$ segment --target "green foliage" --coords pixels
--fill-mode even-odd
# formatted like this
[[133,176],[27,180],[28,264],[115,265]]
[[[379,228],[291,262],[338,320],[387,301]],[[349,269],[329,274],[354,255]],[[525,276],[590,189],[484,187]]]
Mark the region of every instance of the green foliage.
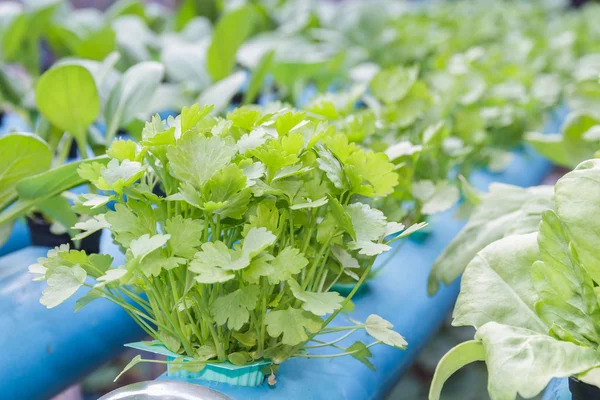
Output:
[[[357,321],[342,329],[326,327],[349,303],[351,299],[329,291],[345,270],[360,267],[360,275],[351,272],[359,287],[367,277],[376,255],[389,249],[387,235],[404,230],[404,225],[387,221],[385,215],[362,200],[392,191],[397,179],[386,157],[351,144],[325,123],[315,124],[298,112],[291,127],[283,128],[291,119],[287,109],[266,113],[250,106],[232,111],[226,119],[211,116],[212,107],[185,107],[180,116],[162,122],[158,116],[146,123],[140,144],[116,140],[108,151],[109,159],[89,161],[79,166],[80,177],[106,193],[81,194],[75,208],[91,216],[73,227],[84,237],[106,227],[125,253],[124,265],[112,266],[105,256],[93,256],[64,247],[53,249],[30,270],[49,283],[41,302],[51,308],[73,295],[87,277],[95,280],[93,290],[77,308],[101,297],[121,305],[156,340],[194,368],[227,360],[239,366],[266,359],[278,364],[292,357],[310,357],[308,342],[318,342],[317,335],[364,329],[375,340],[367,346],[359,341],[339,355],[350,354],[371,368],[369,347],[381,343],[403,349],[407,344],[385,319],[371,314],[364,324]],[[320,155],[336,154],[335,177],[328,168],[320,168]],[[164,196],[151,193],[157,185],[164,189]],[[329,220],[326,233],[320,230],[323,218]],[[106,207],[110,200],[116,203],[112,211]],[[196,349],[214,349],[199,355]],[[175,360],[170,365],[177,368],[182,362]],[[339,177],[349,184],[339,185]]]
[[540,393],[552,378],[573,376],[598,387],[596,373],[600,367],[600,355],[597,348],[600,343],[600,312],[596,287],[599,281],[597,252],[591,247],[598,242],[593,227],[597,212],[596,207],[600,178],[599,160],[587,160],[559,180],[554,189],[555,210],[548,208],[538,213],[538,228],[526,234],[516,232],[490,244],[477,254],[466,268],[454,314],[454,325],[470,325],[476,327],[475,343],[460,345],[449,353],[440,363],[430,394],[430,399],[438,399],[443,381],[464,364],[477,359],[485,359],[489,374],[488,388],[491,399],[531,398]]
[[207,54],[207,68],[211,76],[214,81],[219,81],[231,74],[236,61],[237,50],[252,32],[254,24],[254,7],[248,5],[240,7],[234,10],[225,13],[216,24]]
[[0,138],[0,171],[3,171],[0,175],[0,210],[3,210],[16,199],[18,182],[24,178],[44,172],[50,168],[52,160],[52,154],[50,149],[45,142],[33,135],[27,134],[10,134]]
[[89,125],[95,121],[100,111],[100,99],[93,76],[86,68],[76,65],[62,65],[53,68],[43,74],[36,86],[36,102],[41,113],[54,125],[58,128],[73,135],[83,149],[87,142],[87,132]]

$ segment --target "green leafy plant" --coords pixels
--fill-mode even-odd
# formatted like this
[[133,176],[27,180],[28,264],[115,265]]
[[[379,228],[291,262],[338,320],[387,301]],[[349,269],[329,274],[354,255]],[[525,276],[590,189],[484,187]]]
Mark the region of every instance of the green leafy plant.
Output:
[[[77,302],[76,309],[100,297],[121,305],[157,343],[182,356],[170,364],[197,371],[208,363],[230,362],[242,366],[257,360],[270,360],[275,366],[292,357],[335,357],[350,354],[369,366],[370,346],[382,343],[403,349],[407,344],[390,323],[373,314],[364,323],[349,319],[350,325],[328,327],[335,317],[352,309],[350,299],[368,275],[376,256],[390,249],[390,244],[414,231],[388,219],[363,200],[388,195],[397,183],[397,175],[384,154],[362,150],[325,123],[316,123],[304,118],[304,114],[285,109],[265,113],[249,106],[232,111],[225,119],[210,116],[211,108],[197,105],[182,110],[180,116],[163,121],[157,116],[145,125],[140,143],[118,140],[111,145],[108,164],[86,164],[79,169],[79,175],[106,194],[92,193],[82,195],[76,207],[95,217],[74,227],[81,230],[78,239],[106,227],[125,254],[125,264],[113,266],[110,255],[92,255],[64,246],[52,250],[29,269],[48,284],[40,302],[50,308],[58,305],[84,286],[91,290]],[[345,273],[355,278],[358,286],[346,298],[328,289]],[[357,329],[365,329],[375,340],[367,345],[359,341],[346,348],[337,344]],[[310,350],[330,346],[340,350],[332,354],[312,354]],[[344,334],[335,340],[320,339],[324,334]],[[105,206],[110,200],[116,203],[113,211]],[[364,272],[359,276],[352,270],[363,266]],[[152,192],[159,185],[164,196]],[[136,358],[130,366],[143,360]]]
[[581,162],[594,156],[594,153],[599,149],[600,135],[600,120],[592,112],[580,111],[575,111],[568,115],[562,127],[560,133],[548,134],[543,134],[535,132],[527,134],[526,139],[538,152],[556,164],[569,168],[574,168]]
[[598,350],[600,326],[598,293],[596,289],[600,278],[599,260],[597,253],[598,234],[593,228],[598,212],[600,160],[594,159],[582,163],[558,181],[554,188],[555,209],[547,209],[541,213],[539,228],[531,233],[509,235],[485,247],[469,264],[462,278],[460,294],[454,312],[454,325],[469,325],[478,329],[474,340],[457,346],[444,357],[438,366],[430,392],[430,400],[438,399],[444,382],[452,373],[470,362],[485,360],[489,374],[488,388],[491,399],[514,399],[519,395],[529,399],[541,392],[552,378],[574,376],[587,383],[600,387],[597,370],[600,366],[600,354]]

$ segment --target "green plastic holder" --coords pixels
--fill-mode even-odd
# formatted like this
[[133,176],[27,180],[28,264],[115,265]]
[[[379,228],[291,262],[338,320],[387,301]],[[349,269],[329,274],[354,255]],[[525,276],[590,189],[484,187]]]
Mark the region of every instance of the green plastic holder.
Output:
[[[337,282],[332,286],[330,291],[338,292],[341,296],[348,296],[356,286],[357,282]],[[368,281],[365,281],[360,287],[355,294],[355,296],[359,296],[363,294],[366,290],[368,286]]]
[[[167,364],[167,377],[177,380],[189,381],[202,380],[225,383],[232,385],[243,386],[257,386],[263,383],[266,375],[262,371],[263,367],[271,365],[272,361],[264,360],[243,366],[238,366],[229,362],[215,363],[208,363],[205,368],[198,372],[194,372],[188,371],[182,368],[174,368],[171,364]],[[168,361],[172,361],[176,358],[181,356],[169,350],[157,340],[150,342],[137,342],[125,344],[126,347],[166,356]],[[183,361],[192,361],[193,357],[184,357]]]

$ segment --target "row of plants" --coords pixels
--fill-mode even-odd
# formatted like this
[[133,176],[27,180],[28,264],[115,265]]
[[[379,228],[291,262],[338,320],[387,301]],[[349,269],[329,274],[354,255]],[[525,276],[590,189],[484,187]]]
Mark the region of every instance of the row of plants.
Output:
[[[490,25],[503,27],[485,35],[475,43],[473,38],[455,41],[452,55],[428,49],[434,56],[420,58],[420,65],[401,66],[418,60],[385,57],[377,52],[368,53],[364,43],[350,35],[355,43],[340,43],[340,36],[348,34],[344,24],[330,26],[331,10],[307,7],[295,2],[288,2],[270,12],[273,30],[260,33],[261,24],[251,23],[264,7],[257,5],[227,11],[214,27],[214,34],[203,39],[203,48],[189,47],[205,36],[188,37],[187,30],[207,19],[190,18],[176,34],[174,22],[160,25],[160,30],[150,23],[146,28],[160,32],[161,52],[153,58],[163,63],[162,67],[150,61],[142,61],[121,73],[123,57],[112,53],[101,61],[68,58],[57,65],[45,80],[38,79],[34,96],[20,95],[18,99],[35,97],[35,105],[24,114],[39,114],[36,132],[48,142],[57,155],[56,164],[64,160],[74,136],[83,157],[87,155],[87,143],[91,144],[93,153],[102,154],[117,133],[125,130],[138,139],[145,117],[157,111],[173,110],[194,102],[191,92],[201,104],[217,104],[216,111],[224,111],[244,82],[240,71],[230,74],[235,68],[236,56],[242,66],[254,67],[244,101],[255,100],[262,86],[263,93],[277,92],[280,99],[295,101],[310,83],[321,89],[332,85],[333,79],[345,88],[354,81],[355,87],[336,95],[328,94],[314,99],[305,107],[309,117],[329,120],[348,133],[349,140],[367,145],[377,151],[386,151],[396,164],[411,166],[403,170],[402,184],[384,209],[387,215],[413,222],[425,215],[448,209],[459,199],[459,175],[468,176],[473,169],[484,165],[499,170],[510,160],[510,150],[520,143],[523,133],[540,125],[545,112],[561,100],[562,69],[549,63],[556,51],[561,59],[576,57],[577,48],[572,42],[539,56],[533,49],[534,39],[528,37],[552,11],[524,5],[510,15],[530,24],[507,37],[505,25],[518,25],[504,14],[515,5],[501,7],[488,14],[488,9],[476,2],[477,12],[487,17],[478,30]],[[371,14],[371,8],[359,7],[348,14],[367,21],[364,35],[374,42],[380,42],[381,28],[397,29],[397,18],[412,26],[416,21],[427,17],[445,39],[456,26],[446,16],[453,8],[447,6],[390,19],[392,12]],[[117,4],[101,16],[108,21],[118,18],[146,15],[140,3],[128,1]],[[58,103],[57,92],[64,99],[75,99],[89,110],[88,115],[71,115]],[[94,78],[95,90],[88,75],[84,77],[87,98],[65,83],[87,74],[80,69],[65,67],[74,64],[86,68]],[[293,48],[297,50],[300,42],[312,58],[318,47],[322,58],[291,60],[278,49]],[[293,29],[283,22],[292,12],[314,16]],[[421,53],[404,43],[393,43],[387,46],[400,54]],[[50,21],[63,21],[64,4],[51,4],[56,15]],[[18,38],[11,33],[20,16],[8,21],[5,38]],[[365,70],[364,60],[371,60],[371,73],[357,77],[356,71]],[[244,44],[243,39],[256,29],[260,32]],[[347,14],[348,9],[335,10],[335,17]],[[367,107],[362,111],[356,111],[356,101]],[[325,39],[314,39],[315,31],[323,34]],[[514,49],[523,40],[531,45]],[[73,15],[86,14],[89,10],[77,10]],[[182,55],[201,58],[185,61]],[[259,54],[252,62],[247,53]],[[398,202],[417,206],[397,207]],[[434,47],[436,43],[424,43],[425,48]],[[451,13],[460,16],[466,8]],[[195,66],[190,70],[180,69],[191,64]],[[267,72],[274,78],[264,81]],[[219,82],[207,88],[214,79]],[[220,71],[209,76],[207,71]],[[52,42],[49,32],[45,40]]]
[[[74,237],[76,248],[61,244],[30,269],[47,283],[41,302],[54,308],[84,287],[90,291],[77,302],[76,310],[99,297],[120,304],[155,341],[145,345],[170,355],[169,373],[204,374],[225,365],[264,367],[263,373],[274,374],[280,363],[292,357],[334,357],[350,355],[371,367],[369,348],[380,343],[404,349],[406,343],[387,321],[374,314],[362,322],[349,318],[347,326],[330,325],[337,315],[351,312],[353,297],[370,276],[375,257],[422,227],[426,216],[449,209],[465,196],[464,211],[477,204],[470,221],[434,267],[428,290],[434,293],[439,281],[452,282],[481,248],[506,234],[536,231],[541,213],[553,199],[549,188],[520,189],[497,185],[482,199],[463,177],[479,167],[501,170],[510,160],[511,151],[526,139],[548,157],[568,166],[590,156],[588,143],[598,141],[592,109],[598,84],[594,61],[595,8],[571,14],[541,4],[462,2],[421,9],[351,5],[337,8],[288,1],[274,8],[258,1],[237,9],[226,9],[213,26],[206,17],[194,17],[193,2],[185,2],[173,18],[151,13],[140,2],[121,2],[104,14],[70,11],[83,26],[64,27],[65,4],[16,12],[9,23],[0,24],[1,40],[14,40],[15,21],[45,11],[39,34],[22,39],[36,43],[42,36],[57,56],[79,56],[62,59],[42,75],[27,67],[35,82],[34,97],[2,88],[2,99],[36,125],[36,134],[12,134],[0,138],[3,201],[0,205],[0,238],[8,236],[10,223],[33,211],[40,211]],[[112,265],[112,256],[77,250],[80,241],[107,229],[126,256],[124,265]],[[568,119],[561,135],[543,136],[528,132],[539,128],[552,108],[566,101],[578,112]],[[86,45],[97,50],[118,24],[137,31],[127,45],[117,40],[101,54],[87,55]],[[152,112],[175,110],[196,100],[201,104],[183,108],[180,115],[140,122]],[[363,328],[374,340],[345,345],[343,339]],[[242,102],[262,101],[264,106],[228,107],[246,82]],[[354,283],[347,297],[335,292],[335,285],[345,281]],[[79,160],[67,162],[72,141],[78,146]],[[77,195],[67,191],[88,183],[88,192]],[[31,59],[33,51],[5,61]],[[113,140],[121,130],[132,140]],[[464,346],[481,352],[481,341]],[[339,352],[321,354],[322,348],[336,348]],[[126,369],[143,360],[136,357]]]

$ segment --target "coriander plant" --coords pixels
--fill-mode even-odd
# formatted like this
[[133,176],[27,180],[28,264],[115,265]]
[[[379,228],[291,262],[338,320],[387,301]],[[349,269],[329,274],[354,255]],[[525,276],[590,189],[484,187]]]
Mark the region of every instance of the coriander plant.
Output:
[[[326,357],[352,355],[368,365],[369,347],[382,343],[403,349],[407,344],[390,323],[373,314],[364,323],[352,320],[348,326],[327,327],[340,312],[351,309],[350,299],[368,275],[376,256],[390,249],[390,243],[416,230],[387,220],[383,213],[363,201],[391,193],[398,179],[386,155],[363,150],[326,123],[316,123],[306,119],[304,114],[287,109],[264,112],[248,107],[233,110],[225,119],[212,116],[210,107],[193,106],[182,110],[180,116],[163,121],[157,116],[145,125],[140,143],[117,140],[108,151],[110,162],[86,164],[78,172],[99,191],[82,195],[78,207],[94,217],[77,225],[81,238],[106,227],[125,254],[125,264],[113,266],[110,254],[89,255],[64,245],[51,251],[29,269],[48,283],[40,302],[50,309],[63,302],[84,286],[91,290],[77,301],[76,309],[100,297],[120,305],[151,336],[167,348],[183,356],[170,364],[196,370],[209,363],[249,364],[256,360],[271,360],[275,366],[292,357],[324,357],[308,350],[330,346],[341,350]],[[350,275],[358,284],[347,298],[329,290],[342,275]],[[363,327],[375,340],[369,344],[357,342],[346,349],[337,343]],[[339,333],[342,337],[326,341],[319,335]]]

